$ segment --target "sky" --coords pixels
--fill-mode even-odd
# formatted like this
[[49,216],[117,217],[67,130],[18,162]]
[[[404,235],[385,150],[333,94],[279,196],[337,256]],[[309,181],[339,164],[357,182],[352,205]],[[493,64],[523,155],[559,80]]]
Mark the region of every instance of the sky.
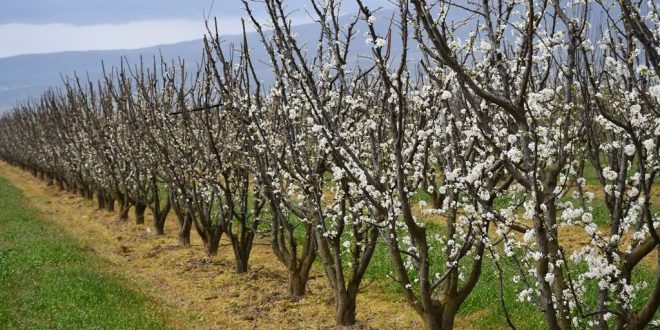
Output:
[[[204,17],[218,17],[220,34],[236,34],[241,32],[240,18],[245,16],[241,0],[0,0],[0,58],[23,54],[48,53],[64,51],[83,50],[132,49],[191,40],[201,38],[205,32]],[[310,8],[309,0],[285,0],[290,10],[294,11],[295,25],[311,21],[303,9]],[[386,0],[364,0],[366,4],[372,8],[393,6]],[[355,12],[354,0],[344,0],[344,12]],[[259,3],[253,3],[257,17],[264,17],[265,14]]]

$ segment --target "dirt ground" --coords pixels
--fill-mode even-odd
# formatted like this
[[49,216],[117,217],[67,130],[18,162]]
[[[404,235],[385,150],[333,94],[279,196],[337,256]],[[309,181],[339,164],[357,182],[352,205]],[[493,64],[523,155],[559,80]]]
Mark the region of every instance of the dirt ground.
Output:
[[[234,329],[334,329],[333,302],[329,287],[321,272],[320,266],[314,269],[309,285],[310,293],[303,299],[292,301],[287,295],[287,270],[277,261],[266,240],[258,242],[252,252],[250,272],[241,276],[234,273],[233,255],[227,241],[223,242],[218,255],[212,259],[206,258],[201,241],[194,231],[191,236],[192,244],[188,247],[182,247],[177,244],[175,219],[167,219],[165,236],[156,236],[150,227],[150,214],[146,214],[146,225],[136,225],[131,217],[127,222],[118,222],[114,213],[96,209],[96,203],[76,195],[61,191],[19,169],[0,161],[0,175],[22,191],[26,200],[39,211],[44,220],[51,221],[81,241],[85,248],[97,254],[111,263],[115,271],[133,282],[136,287],[166,304],[183,310],[183,315],[189,315],[189,319],[183,322],[185,328]],[[417,329],[422,327],[418,317],[402,298],[380,292],[376,288],[368,287],[359,295],[357,315],[358,322],[353,329]],[[177,329],[183,324],[173,324]]]

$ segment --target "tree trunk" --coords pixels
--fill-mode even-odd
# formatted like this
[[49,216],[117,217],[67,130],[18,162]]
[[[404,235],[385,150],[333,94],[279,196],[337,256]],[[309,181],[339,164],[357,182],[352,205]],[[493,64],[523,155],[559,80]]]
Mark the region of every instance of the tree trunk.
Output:
[[125,222],[128,218],[130,207],[127,207],[124,203],[120,204],[120,209],[118,215],[118,220],[122,222]]
[[91,200],[93,199],[93,192],[90,186],[84,183],[81,183],[80,186],[80,194],[85,198]]
[[456,304],[452,302],[457,300],[453,299],[446,303],[442,312],[441,316],[441,320],[439,320],[439,324],[441,324],[441,329],[453,329],[456,316],[457,312],[460,307],[460,303]]
[[239,274],[247,273],[248,269],[249,260],[251,252],[254,233],[250,232],[246,233],[243,237],[241,242],[240,237],[230,232],[227,235],[231,241],[235,256],[236,264],[236,272]]
[[171,203],[168,197],[168,199],[165,206],[161,210],[159,201],[155,202],[153,207],[152,207],[154,226],[157,235],[164,235],[164,230],[165,222],[170,211],[171,207]]
[[306,292],[306,288],[307,278],[306,276],[302,276],[299,272],[295,271],[289,271],[288,288],[289,294],[292,298],[296,299],[304,296]]
[[[655,289],[647,299],[643,307],[635,313],[633,314],[626,327],[628,329],[645,329],[654,318],[660,307],[660,290],[657,289],[660,287],[660,271],[657,270],[655,280],[651,285]],[[660,270],[660,245],[656,245],[655,249],[656,255],[656,264],[659,265],[658,270]]]
[[336,310],[335,315],[336,321],[336,325],[341,326],[349,326],[354,325],[356,320],[355,316],[356,306],[356,297],[345,293],[346,294],[338,294],[336,298]]
[[432,311],[428,311],[424,313],[423,317],[425,328],[425,329],[430,330],[449,329],[453,329],[451,328],[441,328],[442,320],[440,320],[437,314]]
[[141,202],[136,202],[135,205],[134,211],[136,224],[144,224],[145,220],[144,221],[144,216],[147,206],[147,205]]
[[114,209],[115,199],[110,196],[106,196],[106,203],[105,201],[106,209],[107,211],[114,212]]
[[541,308],[544,314],[545,322],[546,327],[551,330],[560,329],[557,317],[558,317],[552,299],[553,298],[551,285],[544,279],[549,270],[548,263],[548,256],[549,254],[545,228],[541,225],[535,224],[535,230],[537,230],[537,243],[542,256],[536,264],[536,271],[537,283],[540,288],[540,292]]
[[205,247],[207,254],[210,257],[217,255],[217,252],[219,248],[219,244],[220,238],[219,236],[211,235],[210,236]]
[[247,273],[248,269],[248,264],[247,260],[242,260],[242,258],[237,258],[236,261],[236,273],[238,274],[242,274]]
[[179,244],[183,246],[187,246],[190,245],[190,227],[188,227],[186,232],[184,229],[185,228],[181,228],[178,233],[178,238]]
[[242,244],[238,241],[238,246],[234,246],[236,263],[236,273],[241,274],[247,273],[251,249],[252,247],[252,237],[247,237],[246,239],[247,241]]
[[183,220],[179,219],[178,224],[179,224],[178,235],[178,239],[180,244],[184,246],[190,245],[190,236],[192,225],[192,217],[188,215],[187,215],[185,216],[184,216]]
[[115,199],[117,200],[119,207],[118,220],[122,222],[126,221],[128,219],[128,215],[130,208],[130,203],[128,199],[128,198],[121,193],[117,192],[116,194],[115,192]]
[[86,196],[85,195],[83,189],[77,184],[69,181],[65,181],[66,186],[68,191],[69,191],[82,197]]
[[100,191],[97,191],[97,195],[98,209],[105,209],[106,207],[106,198],[104,194]]
[[203,238],[206,252],[207,252],[207,256],[211,257],[216,255],[219,248],[219,245],[222,233],[216,230],[212,229],[205,229]]
[[190,234],[193,222],[192,215],[187,211],[178,203],[176,199],[172,193],[167,197],[175,213],[177,218],[178,232],[178,239],[179,243],[183,246],[190,245]]
[[167,215],[167,213],[163,213],[159,214],[154,214],[154,228],[156,232],[157,235],[164,235],[164,230],[165,222]]

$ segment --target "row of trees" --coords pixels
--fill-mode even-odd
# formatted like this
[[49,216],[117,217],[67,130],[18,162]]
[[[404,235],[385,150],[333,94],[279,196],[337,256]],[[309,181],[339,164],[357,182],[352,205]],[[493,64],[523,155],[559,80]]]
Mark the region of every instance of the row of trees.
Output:
[[[214,255],[224,234],[231,243],[238,273],[247,272],[252,245],[258,232],[270,232],[272,249],[289,272],[289,293],[294,297],[303,296],[312,264],[319,258],[335,297],[337,325],[355,323],[356,299],[377,244],[383,243],[389,251],[393,278],[428,329],[452,329],[458,311],[481,279],[485,261],[497,265],[503,311],[510,326],[515,327],[503,296],[502,261],[514,263],[525,286],[518,298],[537,306],[550,330],[580,327],[641,329],[650,323],[660,306],[660,242],[656,176],[660,170],[660,8],[655,2],[491,0],[460,5],[449,1],[400,0],[391,20],[380,22],[378,13],[357,0],[358,13],[341,17],[339,1],[310,1],[309,14],[320,26],[316,43],[302,44],[297,38],[283,0],[264,0],[266,19],[257,20],[248,1],[244,6],[261,44],[224,45],[212,27],[204,40],[204,59],[194,67],[164,61],[110,69],[98,83],[68,78],[64,87],[22,104],[0,121],[0,157],[62,187],[97,200],[100,208],[118,208],[119,219],[126,219],[131,206],[141,223],[146,209],[151,210],[155,231],[162,235],[167,214],[175,211],[181,244],[189,244],[192,227],[201,235],[207,254]],[[250,56],[251,47],[266,49],[275,82],[265,86]],[[578,250],[565,248],[559,228],[565,226],[586,234],[590,242]],[[644,258],[655,258],[653,282],[632,278]],[[605,221],[594,223],[594,199],[603,199],[608,211]],[[442,230],[430,230],[426,219],[442,219]],[[366,57],[355,52],[366,38],[371,47]],[[587,169],[595,169],[596,181],[585,180]],[[651,294],[637,295],[649,285]],[[360,55],[360,65],[348,66]]]

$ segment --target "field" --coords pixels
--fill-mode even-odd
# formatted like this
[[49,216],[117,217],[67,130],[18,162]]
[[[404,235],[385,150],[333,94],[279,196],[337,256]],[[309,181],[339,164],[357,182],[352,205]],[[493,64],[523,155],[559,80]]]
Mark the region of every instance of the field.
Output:
[[[71,307],[89,299],[121,309],[118,299],[142,299],[135,316],[116,315],[117,327],[316,329],[336,328],[379,329],[641,329],[660,326],[660,61],[659,6],[637,7],[626,0],[593,7],[589,3],[498,0],[460,4],[449,1],[391,1],[394,11],[382,11],[360,0],[345,8],[339,0],[309,1],[312,22],[301,35],[295,26],[295,11],[281,0],[243,1],[243,34],[237,43],[226,42],[217,23],[208,18],[198,63],[155,58],[104,69],[102,79],[80,75],[63,77],[63,85],[17,105],[0,118],[0,175],[22,192],[26,210],[36,210],[28,224],[44,222],[63,233],[82,252],[100,261],[79,262],[80,271],[109,271],[122,285],[102,284],[97,297],[72,297]],[[27,226],[21,235],[7,234],[5,274],[30,274],[8,278],[5,285],[12,290],[40,290],[39,282],[49,283],[44,306],[60,306],[50,298],[86,282],[32,268],[33,262],[20,262],[19,245],[41,265],[68,259],[46,243],[21,240],[59,237]],[[19,305],[6,307],[8,315],[30,309]],[[35,327],[52,327],[36,313]],[[264,47],[268,59],[259,58],[253,47]],[[66,326],[88,323],[83,320],[57,323]],[[88,311],[70,307],[71,317]],[[312,41],[300,36],[319,33]],[[32,319],[18,315],[14,323]],[[138,293],[119,293],[122,287]]]
[[[29,174],[2,162],[0,166],[0,196],[4,203],[0,210],[1,263],[3,271],[3,305],[0,309],[0,320],[14,328],[69,327],[75,324],[93,327],[130,328],[229,328],[234,329],[333,328],[333,300],[319,264],[315,265],[309,286],[310,294],[294,302],[286,296],[286,270],[277,262],[264,237],[255,247],[253,264],[248,274],[234,274],[232,255],[225,241],[217,257],[209,258],[204,254],[201,240],[194,234],[191,246],[182,247],[177,244],[175,219],[168,219],[165,236],[156,236],[148,225],[135,225],[132,221],[118,222],[114,213],[96,209],[95,203],[73,194],[62,192]],[[357,329],[413,329],[421,326],[416,315],[401,298],[398,286],[391,281],[383,280],[391,270],[386,249],[380,244],[365,277],[366,284],[358,297],[359,304]],[[458,318],[457,329],[498,329],[506,326],[498,291],[498,281],[494,264],[490,262],[485,265],[483,279],[465,304]],[[542,316],[532,305],[516,302],[516,291],[523,287],[508,285],[505,297],[514,321],[526,329],[544,329]],[[575,248],[585,243],[585,236],[564,234]],[[647,267],[637,276],[652,277],[652,259],[646,258]],[[510,265],[504,268],[504,278],[515,276],[515,270]]]
[[4,329],[70,329],[74,328],[97,329],[153,329],[178,328],[184,326],[175,309],[159,300],[149,298],[139,285],[135,284],[114,268],[112,264],[95,253],[93,248],[74,239],[54,223],[48,221],[29,205],[23,193],[4,179],[0,178],[0,271],[0,323]]
[[[174,329],[191,327],[244,329],[249,328],[333,328],[333,302],[320,268],[313,275],[317,278],[309,282],[311,294],[299,301],[291,301],[286,294],[286,272],[274,258],[268,245],[255,245],[254,265],[248,274],[234,275],[231,251],[226,247],[214,258],[206,258],[198,237],[193,234],[191,247],[177,246],[175,222],[169,218],[165,237],[158,237],[149,229],[149,225],[134,225],[132,221],[124,223],[117,222],[115,213],[95,209],[95,203],[75,195],[61,192],[29,174],[0,162],[0,176],[7,179],[2,181],[3,202],[6,198],[11,202],[2,206],[2,214],[12,215],[8,211],[23,212],[21,217],[10,224],[20,229],[22,221],[27,220],[34,226],[50,226],[50,231],[59,235],[87,256],[95,255],[90,261],[79,266],[82,270],[94,265],[94,260],[104,263],[108,269],[127,278],[157,302],[150,306],[171,306],[188,316],[183,319],[191,325],[173,324]],[[360,323],[356,328],[419,328],[417,316],[401,301],[372,285],[360,298],[361,308],[358,312]],[[118,323],[119,328],[143,328],[145,323]],[[52,286],[50,299],[58,298],[61,287]],[[19,284],[15,277],[4,282],[9,287]],[[71,317],[78,314],[80,309],[76,309],[61,317]],[[35,320],[35,327],[46,325],[45,320]],[[121,321],[122,314],[113,315],[110,320]],[[152,309],[148,308],[138,314],[150,315]],[[33,227],[23,227],[22,232],[28,234]],[[8,312],[17,306],[9,305],[2,309]],[[109,296],[107,301],[101,301],[102,305],[114,303]],[[4,236],[7,232],[4,225],[0,234]],[[35,210],[24,210],[28,205]],[[35,238],[34,234],[23,236]]]

